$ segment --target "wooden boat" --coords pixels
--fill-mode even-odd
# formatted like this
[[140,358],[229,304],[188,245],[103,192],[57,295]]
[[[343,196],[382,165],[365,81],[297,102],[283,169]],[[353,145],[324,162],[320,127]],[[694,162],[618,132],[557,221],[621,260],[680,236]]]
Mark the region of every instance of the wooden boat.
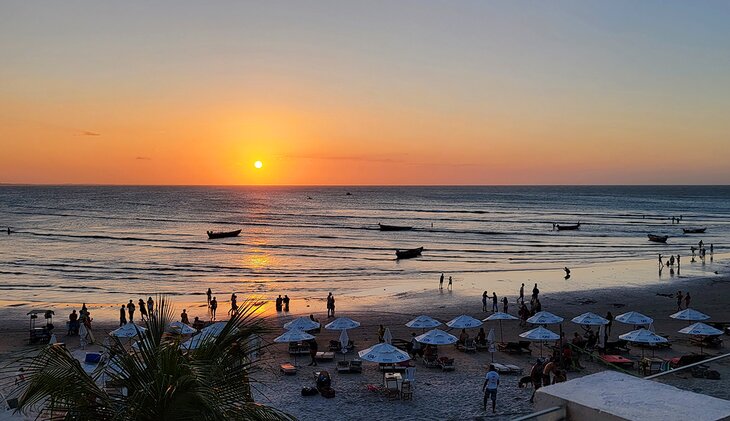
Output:
[[556,224],[557,231],[558,229],[559,231],[566,230],[578,230],[580,226],[580,223],[576,223],[578,224],[572,224],[564,225],[566,224],[560,225],[562,224]]
[[381,231],[405,231],[412,230],[413,227],[409,226],[400,226],[392,225],[378,224]]
[[217,239],[221,238],[234,237],[238,236],[241,232],[242,230],[240,229],[238,230],[226,232],[221,232],[207,231],[207,236],[208,234],[209,239]]
[[417,257],[421,255],[424,247],[420,247],[415,249],[401,250],[396,250],[396,253],[397,259],[404,259],[413,258]]
[[670,236],[664,235],[658,235],[648,234],[648,237],[649,241],[660,243],[666,243],[669,237]]
[[701,227],[703,228],[683,228],[683,232],[686,234],[694,234],[705,233],[705,232],[707,228],[705,227]]

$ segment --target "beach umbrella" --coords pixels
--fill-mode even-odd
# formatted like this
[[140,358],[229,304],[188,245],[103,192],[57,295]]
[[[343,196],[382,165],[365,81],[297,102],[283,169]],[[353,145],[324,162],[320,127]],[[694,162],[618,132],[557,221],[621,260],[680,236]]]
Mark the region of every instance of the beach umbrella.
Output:
[[495,320],[499,321],[501,342],[504,342],[503,335],[502,320],[519,320],[518,318],[507,313],[501,312],[496,312],[491,315],[482,321],[491,321]]
[[560,323],[564,320],[563,318],[546,311],[540,311],[531,317],[527,319],[527,322],[532,324],[543,325],[556,324]]
[[606,325],[602,324],[599,328],[597,342],[597,347],[600,349],[604,349],[605,347],[606,331]]
[[386,343],[391,344],[393,338],[389,328],[386,328],[383,337],[383,341]]
[[386,363],[393,364],[403,362],[411,359],[410,355],[406,352],[401,350],[390,344],[386,343],[378,343],[358,353],[359,357],[367,361],[379,363]]
[[183,335],[193,334],[197,332],[197,330],[186,324],[179,321],[174,322],[170,323],[169,327],[171,331],[172,331],[178,334]]
[[222,332],[225,327],[227,323],[227,322],[220,321],[212,324],[202,329],[201,328],[201,333],[217,336]]
[[136,350],[140,350],[141,348],[142,342],[144,342],[148,348],[152,348],[152,344],[150,340],[146,335],[143,339],[134,342],[132,346],[132,348]]
[[182,343],[178,348],[185,350],[192,350],[197,349],[203,344],[208,341],[212,341],[215,340],[216,335],[208,333],[201,333],[197,335]]
[[677,312],[669,316],[674,319],[680,320],[691,321],[700,321],[710,319],[710,316],[698,311],[693,309],[687,308],[687,309]]
[[353,329],[359,327],[360,323],[349,318],[345,317],[340,317],[325,325],[325,329],[332,330],[336,330]]
[[496,351],[495,346],[495,333],[493,328],[490,328],[490,330],[486,338],[489,347],[488,349],[491,355],[491,361],[494,362],[494,352]]
[[[283,334],[273,340],[274,342],[279,343],[284,343],[299,342],[311,340],[315,338],[314,336],[303,331],[299,330],[292,329],[287,331]],[[297,354],[294,355],[295,359],[295,367],[297,364]]]
[[51,345],[56,344],[58,342],[57,339],[56,334],[52,334],[50,338],[49,343]]
[[[659,336],[647,329],[642,328],[627,333],[619,336],[619,338],[633,343],[640,343],[650,345],[655,345],[661,343],[665,343],[669,341],[666,338]],[[644,354],[643,347],[642,350],[642,358]]]
[[446,323],[447,326],[451,328],[457,329],[474,328],[482,326],[483,322],[468,315],[461,315]]
[[308,317],[302,316],[288,322],[283,325],[284,329],[291,330],[293,329],[305,331],[316,329],[320,327],[320,323],[312,320]]
[[341,351],[343,355],[343,359],[344,361],[344,356],[347,352],[347,348],[349,344],[349,336],[346,329],[343,329],[340,334],[339,339],[339,340],[341,347]]
[[442,323],[435,319],[425,315],[420,315],[412,320],[405,324],[407,327],[414,328],[427,329],[434,328],[441,325]]
[[594,313],[590,312],[585,313],[580,315],[572,319],[571,321],[577,324],[581,325],[585,325],[600,326],[608,324],[609,322],[608,320]]
[[110,332],[109,335],[120,338],[131,338],[138,335],[140,333],[144,333],[146,330],[146,328],[136,325],[132,322],[130,322]]
[[545,341],[556,340],[561,339],[559,335],[541,326],[534,329],[524,332],[519,335],[521,337],[533,341],[539,341],[541,349],[540,350],[542,357],[543,347],[543,342]]
[[[723,334],[723,331],[715,328],[704,323],[699,322],[691,325],[680,330],[679,329],[679,333],[691,335],[704,336],[702,337],[711,336],[715,336]],[[700,346],[701,354],[703,353],[702,342],[700,342]]]
[[437,329],[433,329],[421,335],[415,337],[416,341],[426,344],[431,345],[444,345],[453,344],[459,341],[457,337],[441,330]]
[[633,311],[616,316],[615,320],[622,323],[636,326],[643,325],[648,325],[653,323],[653,319],[640,313]]

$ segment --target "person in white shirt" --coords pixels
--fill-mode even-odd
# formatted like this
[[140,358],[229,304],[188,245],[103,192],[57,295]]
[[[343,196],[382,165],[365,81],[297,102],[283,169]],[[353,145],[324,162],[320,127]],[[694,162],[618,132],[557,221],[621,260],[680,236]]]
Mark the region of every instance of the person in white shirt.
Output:
[[495,368],[494,365],[490,365],[488,373],[486,375],[485,381],[483,386],[484,396],[483,405],[485,412],[487,408],[487,402],[491,397],[492,405],[492,413],[496,412],[496,402],[497,388],[500,381],[499,377],[500,377]]

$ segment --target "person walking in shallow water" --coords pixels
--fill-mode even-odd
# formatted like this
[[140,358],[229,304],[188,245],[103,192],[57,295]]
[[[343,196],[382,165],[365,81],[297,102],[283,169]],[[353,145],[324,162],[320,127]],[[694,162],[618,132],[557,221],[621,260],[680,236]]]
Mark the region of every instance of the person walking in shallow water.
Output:
[[453,289],[452,278],[453,277],[449,276],[448,286],[448,290],[452,290]]
[[440,277],[439,284],[439,289],[442,290],[443,290],[444,276],[443,272]]
[[212,292],[210,288],[208,288],[206,293],[207,299],[207,303],[208,307],[210,307],[212,296]]

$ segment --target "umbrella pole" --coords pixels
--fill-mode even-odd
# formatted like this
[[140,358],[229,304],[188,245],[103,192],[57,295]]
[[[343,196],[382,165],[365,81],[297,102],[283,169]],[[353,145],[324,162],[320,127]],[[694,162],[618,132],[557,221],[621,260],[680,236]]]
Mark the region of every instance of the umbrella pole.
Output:
[[500,330],[501,342],[504,343],[503,336],[502,320],[499,320],[500,328]]

